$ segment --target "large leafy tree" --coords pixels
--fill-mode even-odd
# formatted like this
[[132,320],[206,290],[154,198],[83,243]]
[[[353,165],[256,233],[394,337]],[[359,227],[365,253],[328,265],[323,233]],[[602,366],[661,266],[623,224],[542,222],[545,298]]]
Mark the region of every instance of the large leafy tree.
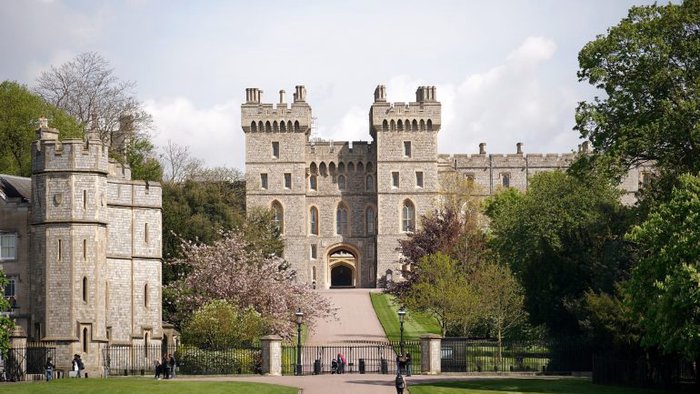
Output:
[[581,310],[586,290],[602,291],[613,294],[615,284],[628,270],[630,263],[623,237],[628,226],[627,211],[619,202],[619,193],[607,180],[596,177],[580,179],[558,171],[533,175],[527,194],[512,190],[496,195],[489,203],[486,212],[491,219],[491,246],[496,253],[498,260],[509,265],[525,289],[525,306],[534,325],[545,324],[552,334],[559,336],[578,335],[581,331],[578,322],[577,312]]
[[76,138],[82,135],[81,129],[74,119],[61,110],[49,104],[39,96],[31,92],[24,86],[18,83],[10,81],[5,81],[0,84],[0,167],[3,173],[27,177],[31,175],[31,144],[36,138],[35,132],[39,125],[38,119],[44,117],[48,118],[50,127],[56,128],[60,130],[59,139]]
[[131,167],[134,178],[149,180],[160,180],[162,172],[149,136],[152,125],[152,117],[144,110],[143,105],[134,95],[135,82],[120,80],[115,74],[108,61],[97,52],[86,52],[78,55],[73,59],[59,66],[54,66],[40,75],[36,82],[35,91],[48,102],[74,117],[85,130],[96,130],[104,142],[110,144],[112,156],[117,159],[128,163]]
[[294,310],[301,308],[305,315],[305,320],[313,327],[314,320],[329,317],[332,312],[329,301],[315,293],[308,285],[297,282],[295,272],[289,269],[287,263],[279,257],[271,255],[250,245],[241,232],[235,230],[225,234],[221,239],[214,241],[211,245],[188,243],[184,244],[184,256],[172,264],[188,266],[190,271],[187,276],[166,286],[173,312],[167,318],[177,325],[182,324],[195,311],[213,300],[225,300],[241,308],[254,308],[262,317],[270,333],[289,338],[295,334]]
[[629,302],[644,330],[642,339],[642,343],[647,346],[657,346],[667,353],[680,354],[692,360],[700,360],[700,178],[696,176],[684,175],[679,178],[679,186],[672,191],[670,200],[662,204],[650,214],[646,221],[632,230],[628,237],[636,244],[639,256],[637,265],[633,270],[627,289],[629,296]]
[[576,116],[577,128],[583,138],[589,139],[596,151],[592,161],[616,170],[619,175],[631,165],[654,161],[662,173],[676,174],[700,171],[700,0],[685,0],[681,4],[655,5],[631,8],[627,18],[585,46],[579,53],[579,80],[588,82],[606,94],[591,101],[579,103]]

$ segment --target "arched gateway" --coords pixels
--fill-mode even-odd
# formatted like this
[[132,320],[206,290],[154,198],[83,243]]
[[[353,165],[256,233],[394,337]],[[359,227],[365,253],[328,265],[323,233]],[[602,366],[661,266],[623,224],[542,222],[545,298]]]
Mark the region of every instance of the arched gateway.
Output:
[[328,263],[329,280],[331,288],[343,288],[358,287],[358,270],[359,272],[358,258],[357,254],[349,247],[340,246],[331,250],[328,255],[327,259]]

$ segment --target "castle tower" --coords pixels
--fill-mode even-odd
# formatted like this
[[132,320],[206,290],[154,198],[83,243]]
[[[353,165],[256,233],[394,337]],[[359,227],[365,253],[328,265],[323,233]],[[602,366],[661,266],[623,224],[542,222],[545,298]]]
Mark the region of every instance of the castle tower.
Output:
[[99,344],[105,342],[105,303],[103,298],[105,281],[107,213],[105,198],[109,169],[108,150],[95,135],[90,134],[87,140],[74,139],[58,141],[58,130],[49,128],[44,118],[37,132],[37,138],[32,147],[32,259],[31,293],[33,336],[45,341],[54,341],[57,346],[56,361],[65,363],[71,360],[74,353],[86,354],[86,364],[91,363],[96,366],[99,361]]
[[439,188],[438,169],[437,134],[441,126],[441,105],[436,98],[436,88],[432,86],[421,86],[416,90],[416,102],[404,103],[400,102],[388,103],[386,99],[386,88],[381,85],[375,89],[374,100],[370,110],[370,132],[375,141],[377,148],[377,176],[378,233],[377,240],[377,278],[379,283],[390,278],[397,281],[400,269],[397,239],[405,238],[406,234],[415,230],[419,217],[433,209]]
[[294,266],[304,282],[308,279],[304,275],[307,270],[302,266],[303,262],[293,256],[306,256],[306,221],[305,196],[307,179],[305,153],[311,130],[312,116],[311,108],[306,101],[306,87],[296,86],[291,105],[285,102],[285,92],[280,90],[280,101],[276,104],[262,102],[262,91],[256,88],[246,88],[246,101],[241,107],[241,120],[246,142],[246,203],[248,207],[257,206],[275,210],[278,223],[285,241],[285,256]]

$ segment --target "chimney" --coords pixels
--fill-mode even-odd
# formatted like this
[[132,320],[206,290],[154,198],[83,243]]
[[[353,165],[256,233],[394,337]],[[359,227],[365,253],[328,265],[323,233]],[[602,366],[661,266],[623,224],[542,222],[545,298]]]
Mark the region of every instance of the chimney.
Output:
[[284,104],[285,102],[285,90],[280,90],[279,93],[279,104]]
[[374,95],[374,102],[386,102],[386,93],[385,86],[383,85],[379,85],[375,88]]
[[479,154],[482,155],[486,154],[486,143],[483,143],[483,142],[479,144]]
[[519,154],[523,154],[523,152],[522,148],[524,144],[522,142],[518,142],[516,145],[516,153]]

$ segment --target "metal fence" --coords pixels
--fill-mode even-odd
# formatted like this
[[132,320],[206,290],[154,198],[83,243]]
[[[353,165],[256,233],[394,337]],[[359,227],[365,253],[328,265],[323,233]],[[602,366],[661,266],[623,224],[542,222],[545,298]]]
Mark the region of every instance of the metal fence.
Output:
[[[333,368],[333,360],[337,360],[338,354],[342,354],[346,360],[346,365],[343,372],[348,373],[374,373],[395,374],[397,369],[397,357],[400,352],[400,344],[397,340],[390,342],[352,342],[341,344],[335,344],[312,346],[305,345],[301,347],[301,369],[297,371],[297,346],[293,344],[285,344],[282,348],[282,374],[287,375],[296,375],[327,374],[336,372]],[[420,341],[404,341],[404,353],[411,353],[412,358],[411,369],[412,373],[420,373]]]
[[46,363],[49,357],[55,360],[55,354],[56,350],[54,346],[49,346],[45,343],[34,343],[28,342],[25,347],[15,347],[9,348],[6,357],[0,357],[0,380],[5,381],[18,381],[27,379],[28,375],[37,375],[39,378],[44,375]]
[[583,349],[575,346],[564,346],[552,342],[540,341],[503,341],[501,348],[495,340],[477,340],[465,338],[443,338],[441,345],[441,372],[557,372],[590,371],[591,365],[591,359]]
[[163,354],[173,354],[176,365],[176,374],[201,375],[232,374],[251,374],[260,373],[262,369],[262,352],[259,346],[242,347],[221,349],[205,349],[184,345],[176,347],[166,347],[158,345],[151,346],[108,346],[103,351],[104,363],[108,375],[138,375],[155,374],[156,366],[156,361],[161,361]]

